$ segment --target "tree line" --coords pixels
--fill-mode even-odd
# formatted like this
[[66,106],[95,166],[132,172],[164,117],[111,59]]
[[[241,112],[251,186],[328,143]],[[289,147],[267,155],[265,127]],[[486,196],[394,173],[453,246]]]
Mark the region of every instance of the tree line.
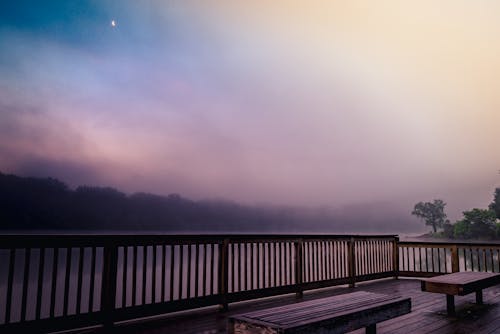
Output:
[[192,200],[175,193],[166,196],[144,193],[127,194],[110,187],[81,186],[71,189],[64,183],[54,178],[32,178],[0,173],[0,230],[52,230],[149,231],[189,233],[349,233],[364,232],[391,233],[414,229],[409,218],[403,210],[394,211],[394,207],[390,204],[368,203],[339,208],[321,207],[316,208],[273,205],[247,205],[225,200]]
[[446,203],[440,199],[436,199],[431,202],[420,202],[415,205],[412,214],[421,219],[429,226],[433,227],[433,236],[461,239],[500,239],[500,188],[496,188],[494,192],[493,200],[486,209],[474,208],[468,211],[464,211],[462,219],[458,220],[453,224],[449,221],[445,212]]

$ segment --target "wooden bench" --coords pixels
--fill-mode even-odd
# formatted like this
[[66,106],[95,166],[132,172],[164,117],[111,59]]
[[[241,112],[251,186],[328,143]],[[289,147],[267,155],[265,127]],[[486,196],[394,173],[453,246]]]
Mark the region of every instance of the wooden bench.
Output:
[[457,295],[462,296],[474,292],[476,293],[476,303],[481,304],[483,303],[483,297],[482,290],[484,289],[500,283],[500,274],[481,272],[458,272],[456,273],[448,274],[426,279],[421,281],[421,285],[422,291],[446,294],[447,308],[448,315],[455,315],[455,309],[454,296]]
[[383,321],[411,312],[411,299],[360,291],[351,293],[292,304],[286,306],[267,309],[234,316],[229,318],[229,333],[239,334],[246,333],[256,334],[261,333],[269,334],[274,333],[345,333],[359,328],[366,327],[366,333],[376,333],[376,324]]

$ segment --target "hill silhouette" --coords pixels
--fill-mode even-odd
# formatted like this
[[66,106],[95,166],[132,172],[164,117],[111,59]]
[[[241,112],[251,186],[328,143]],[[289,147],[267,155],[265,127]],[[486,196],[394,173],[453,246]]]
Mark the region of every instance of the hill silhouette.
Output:
[[43,178],[23,177],[0,173],[0,230],[143,230],[173,232],[230,232],[265,233],[269,232],[290,233],[352,233],[356,232],[373,233],[410,231],[416,227],[408,223],[408,218],[381,204],[350,206],[341,210],[328,208],[307,208],[280,206],[248,206],[228,201],[214,200],[193,201],[176,194],[165,196],[143,193],[136,193],[129,195],[109,187],[81,186],[71,190],[65,183],[53,178]]

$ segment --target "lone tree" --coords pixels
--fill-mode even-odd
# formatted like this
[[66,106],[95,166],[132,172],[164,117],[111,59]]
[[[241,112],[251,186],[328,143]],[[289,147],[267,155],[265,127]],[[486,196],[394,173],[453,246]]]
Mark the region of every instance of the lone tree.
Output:
[[445,223],[449,223],[449,220],[446,220],[447,216],[444,211],[446,204],[443,200],[437,199],[432,202],[420,202],[415,205],[412,214],[425,221],[425,224],[433,227],[433,232],[436,233],[438,228],[442,228]]

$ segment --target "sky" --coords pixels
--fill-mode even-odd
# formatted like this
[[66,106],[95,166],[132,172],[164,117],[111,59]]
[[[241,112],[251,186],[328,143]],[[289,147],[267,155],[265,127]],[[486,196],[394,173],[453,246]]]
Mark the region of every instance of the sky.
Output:
[[0,172],[58,178],[70,185],[109,185],[127,192],[177,193],[194,199],[221,198],[248,204],[262,203],[283,205],[339,207],[362,203],[386,202],[410,213],[414,203],[440,198],[448,203],[447,212],[453,220],[472,207],[485,207],[491,202],[494,189],[500,185],[500,37],[499,2],[488,0],[275,1],[146,1],[18,1],[0,2]]

